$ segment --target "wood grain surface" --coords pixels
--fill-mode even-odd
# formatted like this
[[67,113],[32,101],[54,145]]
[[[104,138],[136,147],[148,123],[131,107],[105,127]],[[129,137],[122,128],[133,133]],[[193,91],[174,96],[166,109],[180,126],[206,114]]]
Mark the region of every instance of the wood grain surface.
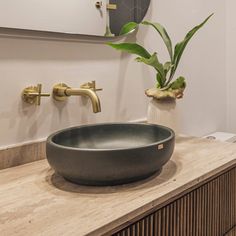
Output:
[[222,235],[233,236],[236,232],[233,228],[236,224],[236,167],[213,179],[169,204],[154,212],[138,220],[133,224],[112,235],[115,236],[182,236],[224,236]]
[[27,144],[17,146],[8,148],[0,149],[0,170],[28,163],[35,161],[41,160],[46,158],[45,145],[45,141],[41,141],[43,142],[38,142]]
[[[78,236],[87,235],[92,235],[97,236],[109,233],[114,229],[120,226],[123,228],[135,222],[137,217],[159,208],[168,203],[173,201],[196,188],[210,178],[214,177],[229,169],[236,165],[236,144],[224,143],[202,139],[185,137],[177,140],[175,152],[171,160],[165,166],[159,176],[153,176],[146,180],[131,184],[121,186],[105,187],[93,187],[79,186],[68,182],[56,174],[50,168],[45,160],[7,169],[0,171],[0,236],[29,235],[41,235],[50,236],[61,235],[65,236],[74,235]],[[150,218],[149,224],[153,224],[153,218]],[[170,214],[165,211],[161,214]],[[172,211],[176,209],[173,204]],[[183,201],[189,201],[188,197]],[[177,207],[181,207],[180,203]],[[183,220],[186,220],[183,215]],[[209,200],[205,199],[204,202]]]

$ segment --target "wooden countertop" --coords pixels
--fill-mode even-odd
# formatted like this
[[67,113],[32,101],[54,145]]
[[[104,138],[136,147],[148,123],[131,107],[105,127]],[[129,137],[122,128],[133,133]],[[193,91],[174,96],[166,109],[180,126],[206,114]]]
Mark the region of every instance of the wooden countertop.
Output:
[[27,235],[63,236],[72,235],[80,236],[83,235],[93,235],[97,236],[106,233],[120,225],[149,210],[160,205],[179,194],[222,171],[236,164],[236,145],[201,139],[185,137],[177,140],[175,152],[171,160],[163,169],[161,174],[140,182],[127,185],[112,187],[86,187],[74,185],[66,181],[51,170],[45,160],[32,163],[17,167],[7,169],[0,171],[0,236]]

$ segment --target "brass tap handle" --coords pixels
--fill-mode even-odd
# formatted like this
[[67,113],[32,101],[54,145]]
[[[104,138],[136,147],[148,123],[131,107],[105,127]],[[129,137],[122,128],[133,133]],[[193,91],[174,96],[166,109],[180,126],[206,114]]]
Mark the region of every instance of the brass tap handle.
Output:
[[38,84],[37,86],[31,86],[24,89],[22,93],[22,97],[23,101],[29,104],[33,104],[40,105],[41,103],[41,97],[48,97],[51,95],[48,93],[42,93],[42,84]]
[[37,86],[38,94],[36,96],[37,99],[36,104],[39,105],[41,104],[41,97],[48,97],[51,95],[48,93],[42,93],[42,84],[38,84]]
[[100,88],[96,88],[96,82],[95,81],[91,81],[91,82],[86,83],[80,86],[80,88],[87,89],[92,89],[94,91],[101,91],[104,89]]
[[109,4],[111,3],[107,4],[107,10],[116,10],[117,8],[117,4]]

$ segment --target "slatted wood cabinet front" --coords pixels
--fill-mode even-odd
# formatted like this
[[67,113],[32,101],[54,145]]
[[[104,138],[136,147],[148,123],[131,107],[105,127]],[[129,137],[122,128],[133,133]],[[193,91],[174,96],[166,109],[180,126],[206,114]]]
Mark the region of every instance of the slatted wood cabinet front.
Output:
[[160,209],[138,220],[134,223],[123,229],[113,234],[115,236],[221,236],[225,235],[236,236],[236,230],[233,230],[236,225],[236,167],[235,167],[210,180],[206,183]]

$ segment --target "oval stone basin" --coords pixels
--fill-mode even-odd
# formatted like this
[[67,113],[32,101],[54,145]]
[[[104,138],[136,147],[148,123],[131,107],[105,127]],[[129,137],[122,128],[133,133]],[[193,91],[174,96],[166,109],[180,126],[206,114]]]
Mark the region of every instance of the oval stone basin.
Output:
[[47,159],[52,168],[66,179],[72,182],[84,185],[92,185],[96,186],[103,185],[115,185],[128,183],[146,178],[161,170],[163,165],[170,159],[174,149],[175,141],[175,134],[171,129],[166,127],[152,124],[128,123],[107,123],[105,124],[85,125],[62,130],[53,134],[48,137],[46,147]]

